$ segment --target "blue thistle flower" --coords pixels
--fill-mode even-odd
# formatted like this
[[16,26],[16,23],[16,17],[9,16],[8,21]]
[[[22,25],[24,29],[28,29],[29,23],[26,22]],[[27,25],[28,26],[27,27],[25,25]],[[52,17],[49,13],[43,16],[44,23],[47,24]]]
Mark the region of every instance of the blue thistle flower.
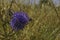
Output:
[[18,30],[23,29],[26,24],[31,20],[25,12],[15,12],[12,16],[12,18],[10,22],[10,24],[13,30]]

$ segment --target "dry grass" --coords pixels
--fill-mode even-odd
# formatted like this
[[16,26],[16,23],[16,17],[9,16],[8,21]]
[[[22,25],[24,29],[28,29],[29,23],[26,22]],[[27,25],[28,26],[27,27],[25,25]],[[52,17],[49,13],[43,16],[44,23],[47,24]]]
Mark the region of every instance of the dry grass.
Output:
[[[7,28],[5,30],[3,29],[3,24],[4,24],[4,22],[3,23],[1,19],[3,19],[4,21],[10,21],[10,16],[8,14],[9,5],[5,5],[5,6],[0,6],[0,33],[4,34],[5,35],[5,39],[3,39],[4,37],[0,36],[1,37],[1,40],[7,40],[8,38],[10,38],[10,40],[60,40],[60,17],[57,16],[55,9],[53,8],[53,6],[50,6],[46,4],[45,6],[43,4],[42,7],[40,8],[40,5],[39,6],[31,6],[31,5],[29,6],[20,5],[20,4],[18,4],[16,5],[16,4],[14,4],[12,5],[11,9],[14,10],[14,12],[19,11],[21,7],[23,9],[23,11],[27,12],[28,15],[33,19],[31,22],[30,21],[28,25],[26,25],[26,27],[24,29],[17,32],[17,31],[15,35],[9,36],[9,34],[8,33],[13,29],[10,28],[10,25],[7,23],[6,24],[5,27]],[[58,10],[58,8],[57,8],[58,15],[60,16],[60,9]],[[11,32],[11,34],[10,35],[15,32]],[[20,6],[18,7],[18,6]],[[9,17],[7,18],[7,17]],[[59,8],[60,8],[60,7]],[[6,14],[7,14],[7,15]],[[6,37],[7,36],[7,37]]]

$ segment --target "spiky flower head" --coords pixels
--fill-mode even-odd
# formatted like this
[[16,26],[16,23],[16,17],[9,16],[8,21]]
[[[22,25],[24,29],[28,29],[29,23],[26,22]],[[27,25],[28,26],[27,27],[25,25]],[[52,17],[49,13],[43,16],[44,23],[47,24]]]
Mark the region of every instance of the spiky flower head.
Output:
[[10,24],[13,30],[18,30],[23,29],[25,25],[29,22],[30,18],[29,17],[26,13],[21,11],[22,12],[15,12],[12,16],[12,20],[11,18]]

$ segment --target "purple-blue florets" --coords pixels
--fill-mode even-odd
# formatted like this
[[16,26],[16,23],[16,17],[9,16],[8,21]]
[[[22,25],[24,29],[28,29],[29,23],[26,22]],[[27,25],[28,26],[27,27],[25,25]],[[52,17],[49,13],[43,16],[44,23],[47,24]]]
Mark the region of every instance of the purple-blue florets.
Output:
[[10,22],[11,27],[15,30],[19,30],[24,28],[24,27],[29,21],[30,20],[28,16],[25,12],[15,12],[12,16],[12,18]]

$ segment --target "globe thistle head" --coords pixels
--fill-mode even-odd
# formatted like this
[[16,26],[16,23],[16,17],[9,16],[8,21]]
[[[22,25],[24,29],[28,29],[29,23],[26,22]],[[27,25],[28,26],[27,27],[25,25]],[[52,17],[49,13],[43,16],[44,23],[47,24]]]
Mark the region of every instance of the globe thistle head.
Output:
[[12,18],[10,22],[10,24],[13,30],[18,30],[23,29],[25,25],[29,22],[30,19],[28,15],[24,12],[15,12],[12,16]]

